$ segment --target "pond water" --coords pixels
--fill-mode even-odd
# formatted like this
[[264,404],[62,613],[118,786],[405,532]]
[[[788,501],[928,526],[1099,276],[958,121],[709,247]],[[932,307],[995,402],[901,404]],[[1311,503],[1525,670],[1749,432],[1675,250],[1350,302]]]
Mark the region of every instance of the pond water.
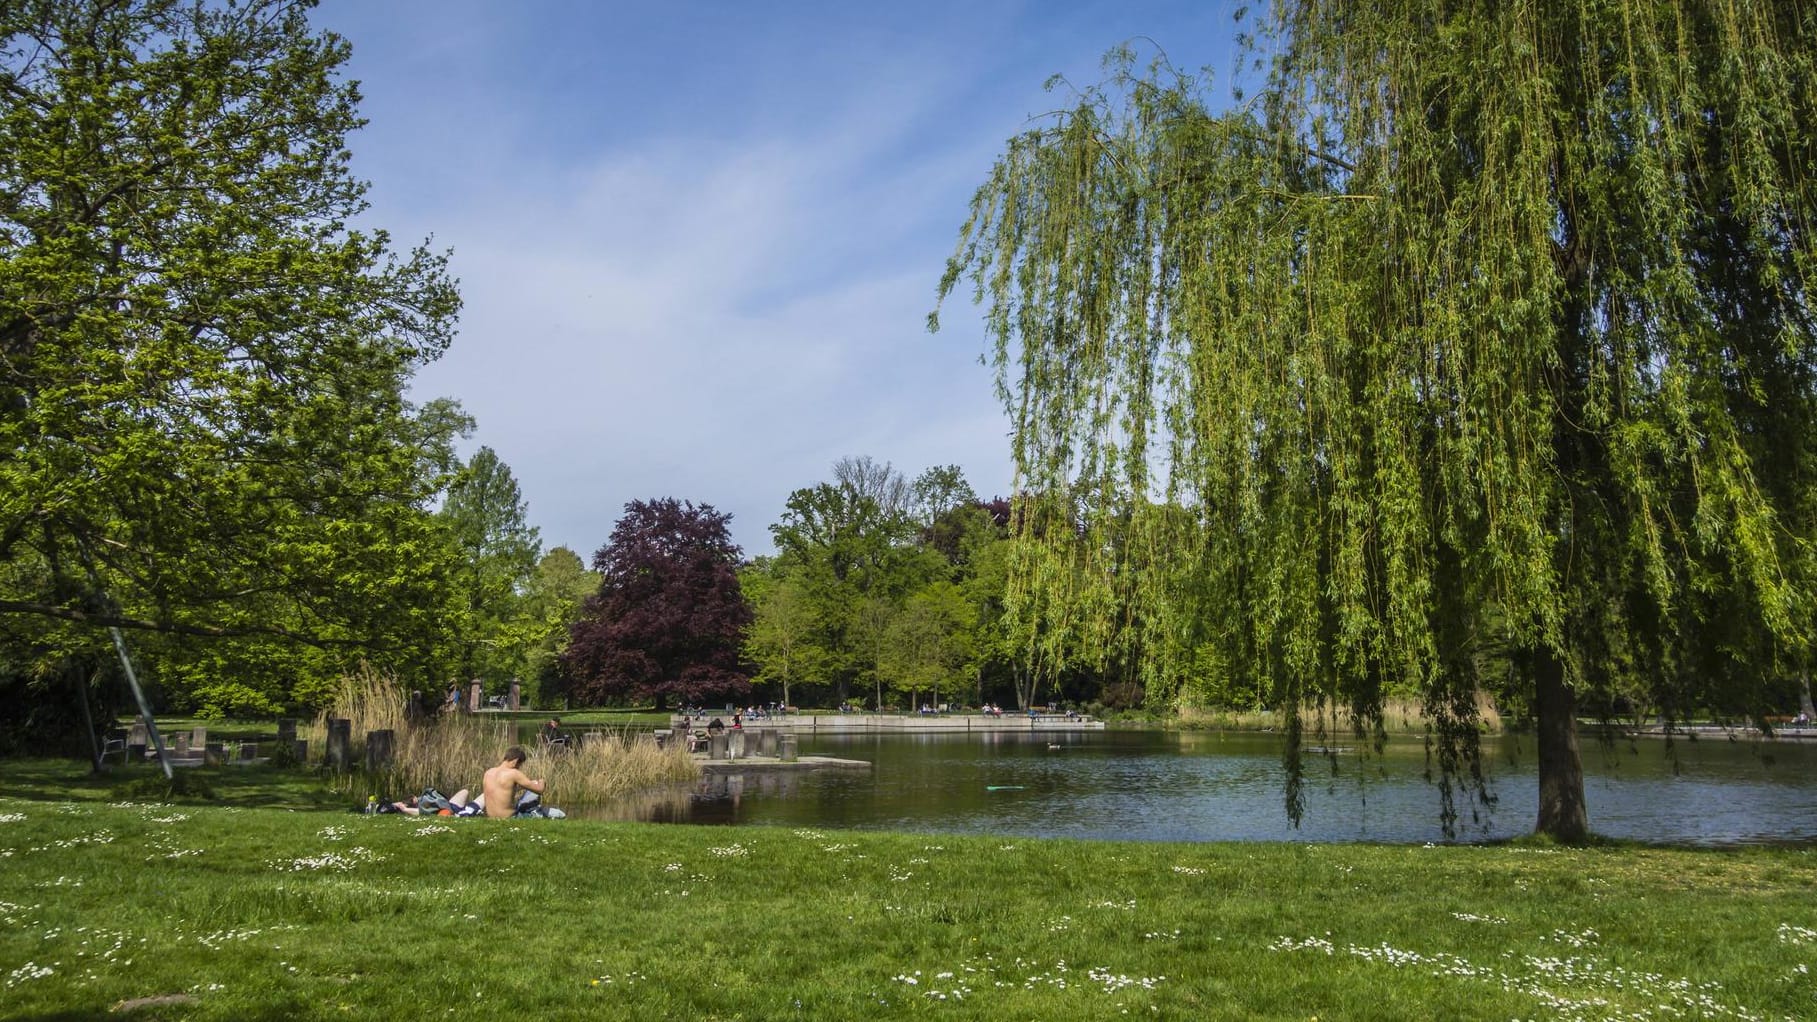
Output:
[[[1426,779],[1423,747],[1417,740],[1391,743],[1384,753],[1363,755],[1343,744],[1308,756],[1303,818],[1297,830],[1285,819],[1280,738],[1273,735],[1113,730],[1064,734],[802,735],[801,753],[871,761],[873,769],[707,776],[689,789],[661,792],[583,815],[662,822],[765,825],[1044,837],[1185,841],[1442,842],[1439,787]],[[1817,743],[1732,741],[1719,737],[1673,742],[1645,738],[1608,745],[1585,740],[1586,795],[1592,831],[1608,837],[1696,845],[1817,842]],[[1537,787],[1532,739],[1505,736],[1486,741],[1484,765],[1496,803],[1474,810],[1460,801],[1457,840],[1496,840],[1530,833],[1536,815]]]

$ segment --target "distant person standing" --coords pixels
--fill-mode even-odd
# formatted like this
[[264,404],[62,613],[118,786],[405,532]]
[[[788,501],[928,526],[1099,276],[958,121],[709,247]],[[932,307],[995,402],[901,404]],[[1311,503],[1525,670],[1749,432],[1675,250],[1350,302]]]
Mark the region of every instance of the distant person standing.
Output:
[[487,770],[483,778],[482,789],[486,815],[491,818],[510,818],[515,814],[518,787],[541,795],[545,789],[545,779],[530,779],[520,768],[528,756],[520,746],[511,746],[505,753],[499,764]]

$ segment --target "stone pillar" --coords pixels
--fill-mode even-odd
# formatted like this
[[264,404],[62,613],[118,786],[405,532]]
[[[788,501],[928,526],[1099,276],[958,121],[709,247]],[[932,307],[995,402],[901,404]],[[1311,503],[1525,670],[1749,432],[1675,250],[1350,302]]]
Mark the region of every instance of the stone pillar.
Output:
[[778,755],[782,762],[796,762],[798,758],[798,743],[797,736],[791,733],[786,733],[779,736],[779,750]]
[[729,743],[728,735],[723,731],[709,734],[709,760],[722,760],[727,758]]
[[325,760],[329,768],[336,771],[345,771],[351,768],[351,720],[343,718],[328,718]]
[[477,712],[483,707],[483,686],[480,680],[474,678],[469,685],[468,712]]
[[770,757],[776,756],[777,742],[776,742],[778,732],[770,728],[765,728],[757,732],[756,755]]
[[393,759],[394,731],[390,729],[376,729],[368,732],[365,746],[367,771],[375,773],[388,767]]
[[277,723],[277,740],[281,745],[296,742],[298,723],[295,719],[280,719]]
[[299,739],[293,741],[295,762],[299,764],[306,763],[308,758],[308,741]]
[[191,737],[189,733],[182,732],[175,735],[175,745],[173,755],[177,758],[188,758],[190,754],[190,741]]
[[189,743],[189,747],[193,750],[202,750],[206,748],[208,744],[208,733],[206,727],[195,727],[191,733]]
[[728,731],[728,756],[732,759],[747,758],[747,736],[743,730]]
[[521,709],[521,682],[514,678],[510,684],[508,696],[508,706],[511,711],[516,712]]

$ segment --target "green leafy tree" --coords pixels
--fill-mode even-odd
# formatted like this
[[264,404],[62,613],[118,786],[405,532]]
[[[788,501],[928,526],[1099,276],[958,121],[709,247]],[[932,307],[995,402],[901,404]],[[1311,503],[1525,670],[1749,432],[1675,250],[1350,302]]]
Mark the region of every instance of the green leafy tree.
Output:
[[[347,134],[359,125],[356,88],[338,77],[348,45],[308,25],[308,4],[289,0],[26,0],[0,5],[0,387],[0,618],[17,678],[52,678],[110,658],[104,625],[143,632],[151,656],[179,641],[312,642],[344,664],[359,656],[419,670],[446,635],[446,542],[427,507],[439,483],[429,472],[450,408],[416,409],[402,397],[409,376],[450,342],[459,299],[439,254],[395,251],[385,233],[350,230],[365,187],[348,173]],[[300,682],[294,662],[278,676]]]
[[527,524],[527,511],[514,475],[490,447],[480,447],[450,484],[440,515],[447,522],[462,559],[456,575],[464,621],[458,640],[460,680],[482,679],[495,689],[513,677],[522,678],[530,672],[532,648],[547,634],[546,623],[527,613],[521,602],[536,568],[541,547],[537,529]]
[[538,705],[551,706],[568,702],[567,680],[560,668],[560,657],[566,648],[571,627],[583,617],[585,601],[599,589],[601,576],[588,570],[579,555],[565,547],[556,547],[542,557],[529,581],[522,605],[523,616],[530,623],[532,639],[527,656],[527,675],[535,680]]
[[880,713],[895,704],[885,696],[893,692],[892,667],[897,652],[893,625],[901,609],[897,602],[885,596],[877,595],[861,599],[851,610],[849,640],[855,681],[862,681],[868,676],[873,695],[872,709]]
[[958,509],[969,507],[977,504],[977,496],[957,465],[933,466],[917,476],[910,486],[911,513],[917,525],[924,530],[930,530],[945,516]]
[[[1700,712],[1763,717],[1810,646],[1816,350],[1810,314],[1817,109],[1817,23],[1798,5],[1582,0],[1520,6],[1306,0],[1273,5],[1261,37],[1274,58],[1264,89],[1240,109],[1217,113],[1201,84],[1163,67],[1085,93],[1071,110],[1013,140],[978,194],[942,292],[969,273],[987,309],[1022,487],[1072,498],[1025,518],[1021,531],[1054,554],[1025,561],[1010,602],[1047,601],[1067,630],[1123,628],[1156,690],[1191,692],[1187,668],[1207,651],[1290,714],[1296,744],[1302,704],[1335,700],[1378,742],[1384,693],[1419,692],[1430,715],[1446,825],[1456,820],[1453,781],[1481,797],[1474,712],[1479,685],[1492,684],[1538,723],[1539,831],[1570,841],[1588,833],[1575,718],[1638,699],[1670,718]],[[1299,814],[1298,744],[1289,749],[1288,812]]]
[[895,689],[907,694],[910,706],[945,703],[948,693],[958,693],[964,684],[967,666],[974,656],[976,615],[968,605],[960,586],[950,581],[940,578],[911,593],[891,616],[885,634],[887,673]]
[[825,633],[806,587],[799,579],[777,568],[774,561],[766,559],[740,572],[741,587],[753,610],[753,618],[747,630],[743,655],[758,668],[753,678],[754,683],[780,685],[782,704],[792,706],[791,685],[823,681],[829,657],[828,652],[819,642]]
[[905,594],[937,572],[936,563],[916,542],[917,529],[910,511],[911,485],[890,466],[864,457],[842,459],[834,465],[834,480],[792,492],[780,521],[770,527],[777,549],[777,568],[792,577],[802,588],[819,626],[814,642],[825,654],[825,670],[841,700],[869,674],[874,683],[881,629],[878,607],[896,606]]

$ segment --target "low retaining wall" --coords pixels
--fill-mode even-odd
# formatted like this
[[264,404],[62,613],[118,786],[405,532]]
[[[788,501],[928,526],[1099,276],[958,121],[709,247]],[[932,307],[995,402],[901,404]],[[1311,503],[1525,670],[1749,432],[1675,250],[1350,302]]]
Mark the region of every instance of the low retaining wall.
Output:
[[[1082,716],[1069,717],[1064,714],[1005,714],[998,716],[975,714],[914,715],[892,714],[823,714],[799,715],[744,722],[743,729],[748,732],[771,730],[804,734],[876,732],[941,733],[1059,732],[1104,730],[1105,722]],[[694,719],[691,726],[698,731],[704,726],[702,720]],[[671,721],[671,727],[679,727],[682,718],[676,715]]]

